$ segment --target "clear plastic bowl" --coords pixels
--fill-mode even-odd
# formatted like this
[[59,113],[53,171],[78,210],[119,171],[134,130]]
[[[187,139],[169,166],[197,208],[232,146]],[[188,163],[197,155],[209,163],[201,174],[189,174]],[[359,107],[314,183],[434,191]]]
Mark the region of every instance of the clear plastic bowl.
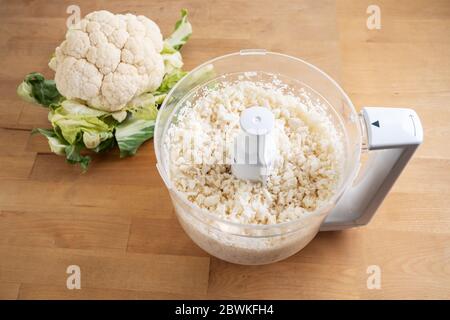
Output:
[[[157,167],[169,191],[179,221],[185,231],[197,245],[212,255],[229,262],[248,265],[256,265],[272,263],[286,258],[296,253],[308,244],[318,232],[321,225],[340,197],[351,184],[356,175],[359,164],[361,148],[361,129],[357,114],[350,100],[342,89],[332,78],[316,67],[302,60],[282,54],[268,52],[264,50],[242,50],[242,51],[213,59],[199,66],[182,79],[169,93],[159,112],[155,127],[154,143],[157,159]],[[224,220],[213,213],[200,208],[186,199],[184,195],[172,187],[169,175],[169,159],[164,141],[167,130],[189,97],[207,83],[223,79],[232,74],[236,74],[254,72],[261,75],[268,74],[276,75],[295,90],[305,88],[313,97],[321,100],[325,105],[327,115],[332,119],[341,135],[346,153],[342,178],[335,194],[327,204],[299,219],[279,224],[265,225],[240,224]]]

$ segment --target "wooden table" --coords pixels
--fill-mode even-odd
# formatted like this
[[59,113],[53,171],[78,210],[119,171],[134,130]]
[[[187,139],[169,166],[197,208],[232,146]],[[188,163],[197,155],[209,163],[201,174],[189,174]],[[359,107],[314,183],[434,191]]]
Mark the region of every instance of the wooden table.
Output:
[[[181,3],[162,1],[79,1],[83,15],[99,8],[119,12],[129,11],[149,16],[159,24],[164,34],[169,34],[182,6],[188,8],[194,29],[193,37],[183,51],[187,70],[208,59],[244,48],[264,48],[301,57],[317,65],[339,80],[358,108],[365,105],[398,106],[412,107],[420,114],[425,130],[425,142],[392,190],[370,225],[362,228],[340,232],[321,233],[301,252],[282,262],[270,265],[249,267],[230,264],[211,257],[192,243],[177,223],[168,194],[156,170],[152,142],[145,143],[136,157],[120,160],[116,152],[95,158],[88,173],[81,174],[79,168],[66,164],[63,159],[51,154],[44,138],[29,135],[32,128],[49,126],[45,109],[20,101],[15,94],[15,88],[27,72],[35,71],[54,76],[45,64],[65,33],[66,7],[74,1],[1,1],[0,8],[0,297],[9,299],[60,298],[284,298],[288,299],[333,298],[450,298],[450,4],[449,0],[375,1],[381,8],[381,30],[367,30],[367,8],[372,0],[304,1],[185,1]],[[80,265],[82,290],[68,290],[66,268],[70,265]],[[369,290],[366,286],[368,265],[378,265],[381,269],[381,290]]]

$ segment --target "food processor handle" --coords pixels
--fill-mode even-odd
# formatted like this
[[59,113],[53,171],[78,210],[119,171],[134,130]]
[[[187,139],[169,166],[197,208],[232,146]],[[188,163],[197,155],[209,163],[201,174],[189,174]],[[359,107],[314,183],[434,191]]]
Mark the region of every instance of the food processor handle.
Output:
[[363,129],[367,134],[367,148],[370,152],[368,159],[354,183],[343,195],[326,219],[319,230],[323,231],[340,230],[365,225],[369,222],[402,171],[416,150],[423,140],[423,129],[419,118],[414,110],[402,108],[367,107],[361,110]]

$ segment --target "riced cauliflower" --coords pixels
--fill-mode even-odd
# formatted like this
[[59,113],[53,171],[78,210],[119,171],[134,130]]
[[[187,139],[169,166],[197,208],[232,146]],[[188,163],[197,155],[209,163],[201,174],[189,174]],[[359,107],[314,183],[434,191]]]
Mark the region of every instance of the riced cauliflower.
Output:
[[[169,128],[165,143],[170,161],[169,166],[170,178],[175,188],[182,193],[188,201],[226,220],[248,224],[274,224],[294,220],[317,209],[328,202],[336,190],[342,173],[343,146],[336,127],[327,116],[320,102],[312,100],[304,90],[299,96],[286,92],[271,83],[262,83],[245,80],[226,82],[210,88],[203,88],[193,102],[186,103],[176,120]],[[238,179],[232,174],[230,158],[222,156],[234,147],[228,144],[240,131],[239,119],[242,111],[253,106],[269,108],[275,116],[274,138],[278,150],[273,169],[265,184]]]
[[55,78],[56,86],[59,92],[68,99],[80,99],[86,101],[89,106],[106,111],[114,111],[121,110],[135,97],[145,92],[150,92],[155,90],[160,86],[165,72],[163,58],[161,54],[163,47],[163,38],[159,28],[153,21],[143,15],[137,16],[130,14],[114,14],[104,10],[93,12],[89,14],[77,24],[69,29],[66,34],[65,39],[56,49],[55,54],[49,65],[56,73]]

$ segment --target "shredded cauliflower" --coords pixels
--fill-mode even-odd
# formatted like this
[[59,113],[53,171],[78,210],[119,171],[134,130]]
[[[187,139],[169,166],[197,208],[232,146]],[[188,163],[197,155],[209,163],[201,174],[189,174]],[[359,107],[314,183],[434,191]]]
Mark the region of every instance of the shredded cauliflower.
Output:
[[163,58],[160,53],[163,48],[163,39],[159,28],[156,23],[144,16],[136,16],[132,14],[114,14],[104,10],[90,13],[76,25],[70,28],[66,34],[65,40],[56,49],[54,58],[50,61],[49,66],[56,72],[55,80],[58,91],[68,99],[80,99],[85,101],[89,106],[106,111],[114,112],[123,109],[132,99],[145,92],[154,91],[160,86],[165,72]]
[[[320,102],[310,99],[306,91],[298,96],[286,93],[269,83],[265,84],[248,81],[238,81],[234,83],[224,83],[221,87],[213,89],[205,89],[193,103],[187,102],[177,119],[170,127],[165,142],[170,158],[170,177],[176,189],[184,194],[189,201],[227,220],[240,223],[261,224],[274,224],[297,219],[327,203],[335,192],[342,172],[343,146],[339,135],[334,125],[324,112]],[[270,109],[275,117],[274,135],[278,151],[273,170],[265,185],[237,179],[231,172],[231,166],[228,160],[222,161],[225,150],[230,150],[230,145],[223,146],[225,134],[230,136],[228,142],[234,141],[233,137],[238,134],[240,113],[245,109],[254,106],[262,106]]]

